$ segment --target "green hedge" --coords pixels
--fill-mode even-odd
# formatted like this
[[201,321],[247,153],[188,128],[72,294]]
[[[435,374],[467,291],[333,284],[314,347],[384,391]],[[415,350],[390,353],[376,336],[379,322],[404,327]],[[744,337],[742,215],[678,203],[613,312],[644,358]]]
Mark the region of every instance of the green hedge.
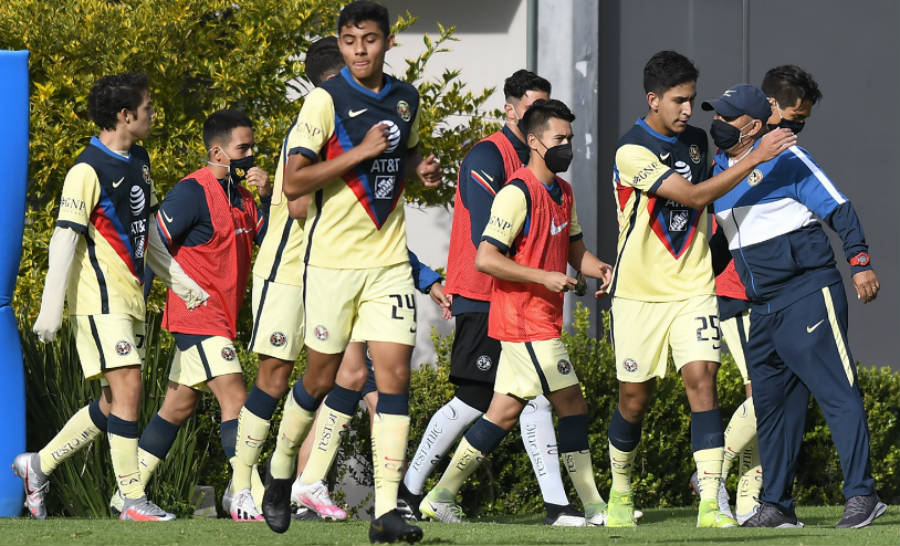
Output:
[[[689,475],[695,470],[690,441],[690,412],[681,379],[671,372],[659,382],[646,418],[643,435],[635,465],[636,504],[642,507],[686,506],[696,502],[688,486]],[[598,487],[605,496],[611,484],[607,446],[608,421],[617,401],[617,386],[612,346],[606,338],[598,339],[589,335],[590,311],[578,305],[571,331],[563,336],[590,406],[590,439]],[[517,514],[543,511],[540,493],[517,426],[461,490],[463,509],[470,515]],[[886,367],[880,369],[860,367],[859,374],[871,431],[871,462],[879,495],[895,504],[900,498],[900,481],[898,477],[898,458],[900,454],[900,432],[898,428],[900,375]],[[806,429],[794,493],[799,504],[842,504],[840,464],[819,407],[811,400],[807,416]],[[433,336],[437,357],[436,367],[424,366],[413,372],[411,380],[411,424],[409,454],[415,449],[431,415],[453,395],[453,386],[447,381],[452,337]],[[725,424],[745,396],[742,379],[730,356],[726,355],[718,376],[718,395]],[[369,448],[367,441],[343,442],[338,465],[354,458],[359,461]],[[427,487],[433,486],[448,461],[448,456],[430,479]],[[354,424],[368,431],[367,417],[361,413]],[[371,484],[371,465],[367,462],[362,483]],[[730,490],[734,491],[738,477],[733,471],[729,479]],[[603,330],[608,331],[608,314],[602,313]],[[570,499],[576,500],[576,494],[565,479]]]
[[[696,502],[686,484],[694,468],[690,444],[689,409],[680,378],[671,373],[660,381],[648,414],[636,464],[636,504],[641,507],[685,506]],[[26,367],[29,449],[37,449],[47,442],[73,413],[99,394],[98,383],[82,379],[69,327],[64,325],[60,341],[45,347],[30,332],[22,335]],[[189,497],[197,484],[213,485],[220,495],[230,473],[220,446],[218,407],[209,395],[201,400],[197,413],[185,424],[170,454],[151,484],[150,494],[162,505],[183,515],[190,514]],[[617,399],[613,352],[609,341],[589,335],[589,312],[579,305],[571,332],[563,337],[590,404],[591,442],[598,486],[605,494],[611,484],[606,446],[607,423]],[[540,494],[516,428],[465,485],[461,493],[465,511],[472,515],[537,513],[543,509]],[[887,368],[860,368],[859,375],[871,431],[871,461],[878,490],[881,497],[896,504],[900,495],[897,464],[900,459],[900,432],[898,428],[900,375]],[[51,514],[98,517],[106,513],[106,504],[114,487],[108,459],[108,445],[103,437],[55,471],[48,506]],[[823,417],[815,403],[811,401],[795,489],[799,504],[842,504],[840,464]],[[431,415],[453,395],[453,387],[447,379],[452,336],[432,335],[437,357],[434,366],[424,365],[412,372],[410,452],[415,449]],[[149,329],[142,425],[147,422],[162,401],[172,349],[171,337],[158,329],[159,315],[148,314]],[[361,410],[350,427],[352,438],[343,442],[331,481],[340,482],[349,476],[364,485],[372,485],[368,416]],[[728,356],[719,373],[719,398],[725,420],[743,400],[744,388],[736,368]],[[248,386],[255,378],[255,356],[242,349],[240,357],[245,366]],[[273,446],[271,435],[263,456],[267,457]],[[733,489],[738,478],[733,472],[729,484]],[[436,480],[446,461],[432,477],[429,486]],[[604,329],[608,326],[608,315],[603,314]],[[577,498],[570,487],[570,499]],[[280,408],[273,421],[279,421]]]

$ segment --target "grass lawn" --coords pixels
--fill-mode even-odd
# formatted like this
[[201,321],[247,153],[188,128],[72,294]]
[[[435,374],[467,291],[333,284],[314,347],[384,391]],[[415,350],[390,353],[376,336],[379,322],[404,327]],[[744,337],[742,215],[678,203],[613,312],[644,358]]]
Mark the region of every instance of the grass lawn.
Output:
[[[743,529],[699,530],[695,528],[695,508],[647,510],[641,525],[637,529],[615,530],[603,528],[553,528],[540,525],[541,516],[482,519],[460,525],[422,523],[425,535],[422,544],[649,544],[721,544],[850,545],[854,546],[897,545],[900,540],[900,511],[897,506],[890,506],[887,513],[870,526],[860,530],[837,530],[832,527],[841,518],[842,506],[803,507],[798,514],[807,527],[801,529]],[[44,522],[25,519],[0,519],[0,544],[119,545],[157,544],[164,545],[294,545],[317,544],[368,544],[368,521],[330,522],[293,522],[288,532],[282,535],[271,532],[264,523],[240,524],[224,519],[188,519],[167,523],[135,523],[104,519],[53,518]]]

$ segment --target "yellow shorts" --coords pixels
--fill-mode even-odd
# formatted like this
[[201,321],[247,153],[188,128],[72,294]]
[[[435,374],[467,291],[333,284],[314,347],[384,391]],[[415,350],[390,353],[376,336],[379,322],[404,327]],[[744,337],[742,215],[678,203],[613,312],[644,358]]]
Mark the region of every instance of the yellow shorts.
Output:
[[655,377],[665,377],[670,349],[677,372],[686,364],[695,361],[705,361],[720,362],[720,350],[722,343],[718,317],[718,305],[715,296],[705,295],[674,302],[647,302],[613,297],[611,308],[613,341],[616,359],[618,381],[640,383]]
[[501,341],[501,351],[493,390],[498,393],[510,395],[521,399],[530,400],[542,394],[548,394],[579,383],[577,376],[566,349],[560,338],[530,342],[511,342]]
[[288,361],[295,361],[303,347],[304,323],[304,312],[302,286],[267,281],[254,274],[252,296],[253,328],[249,348],[255,353]]
[[367,269],[332,269],[307,266],[306,273],[304,306],[306,313],[305,345],[319,353],[334,354],[344,351],[351,338],[357,340],[390,342],[414,346],[416,333],[416,313],[414,287],[409,263],[402,263],[387,267]]
[[750,383],[750,379],[748,374],[744,348],[747,343],[750,325],[750,310],[748,309],[730,318],[720,322],[720,327],[722,335],[730,353],[739,369],[745,385]]
[[216,377],[234,373],[242,373],[241,364],[233,341],[221,336],[211,336],[185,350],[176,349],[169,375],[170,381],[199,390],[208,390],[206,382]]
[[102,376],[107,370],[128,366],[141,365],[144,359],[146,335],[144,322],[126,314],[106,314],[102,315],[78,315],[71,317],[73,319],[77,350],[85,378],[90,379],[100,378],[102,386],[108,384]]

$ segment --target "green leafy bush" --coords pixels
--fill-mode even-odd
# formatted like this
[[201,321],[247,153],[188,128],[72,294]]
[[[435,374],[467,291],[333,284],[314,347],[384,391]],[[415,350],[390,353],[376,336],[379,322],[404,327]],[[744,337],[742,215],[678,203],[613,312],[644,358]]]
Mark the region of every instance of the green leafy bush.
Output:
[[[681,380],[670,366],[670,373],[659,381],[646,418],[635,464],[635,502],[638,507],[667,507],[691,505],[695,500],[688,486],[689,477],[695,469],[690,443],[690,410]],[[571,333],[564,332],[563,339],[582,384],[590,412],[590,443],[598,487],[605,496],[611,484],[607,444],[608,421],[617,402],[618,387],[615,372],[613,347],[606,338],[591,337],[589,311],[580,305],[575,310]],[[468,515],[495,515],[541,513],[544,506],[517,426],[461,489],[462,506]],[[877,369],[860,367],[859,375],[871,431],[871,458],[876,485],[882,498],[897,502],[900,490],[897,473],[900,454],[900,434],[898,430],[900,375],[887,368]],[[799,504],[842,504],[841,486],[842,477],[838,458],[823,418],[815,403],[811,399],[794,493]],[[409,447],[410,456],[420,440],[430,416],[454,394],[448,379],[451,337],[433,336],[437,358],[435,367],[424,366],[413,371],[411,379],[411,425]],[[726,354],[718,375],[718,395],[724,423],[745,398],[742,379],[730,356]],[[345,468],[351,460],[368,460],[368,444],[344,441],[337,465]],[[353,470],[362,484],[371,485],[371,463]],[[428,481],[427,488],[433,487],[449,460],[449,454]],[[601,316],[604,331],[608,331],[610,317],[605,312]],[[578,498],[565,477],[570,501]],[[733,470],[729,481],[732,492],[738,478]],[[358,414],[359,424],[368,429],[368,421]]]
[[[103,74],[138,71],[148,74],[157,118],[150,136],[143,143],[150,154],[154,178],[160,198],[174,183],[203,164],[206,156],[199,131],[204,118],[214,110],[229,107],[242,108],[254,122],[257,163],[273,174],[283,139],[302,105],[304,65],[300,55],[316,37],[334,34],[335,21],[343,3],[330,0],[256,0],[252,2],[224,3],[214,0],[111,2],[107,0],[48,2],[41,0],[19,0],[0,4],[0,48],[30,50],[31,99],[28,203],[21,264],[13,305],[20,324],[32,324],[39,308],[28,303],[40,299],[46,265],[47,244],[57,212],[57,201],[66,172],[91,135],[97,132],[87,114],[87,94],[93,82]],[[426,63],[454,40],[454,27],[439,26],[437,37],[424,36],[425,50],[418,58],[406,60],[405,73],[395,75],[417,86],[422,96],[420,126],[423,153],[434,153],[445,168],[447,186],[427,190],[419,184],[408,185],[407,200],[421,204],[446,205],[452,199],[457,166],[469,145],[499,125],[484,121],[483,105],[493,89],[471,92],[460,78],[460,71],[447,70],[437,79],[425,78]],[[392,30],[399,34],[416,20],[408,13],[397,18]],[[158,282],[150,299],[150,307],[162,305],[162,291]],[[469,121],[460,124],[450,122],[462,116]]]
[[[29,331],[38,311],[47,261],[47,247],[57,213],[57,201],[66,172],[91,135],[97,132],[87,114],[87,94],[93,82],[103,74],[138,71],[148,74],[158,119],[144,144],[150,154],[159,197],[206,159],[199,130],[208,113],[224,107],[242,108],[254,121],[257,163],[272,174],[284,136],[302,106],[304,64],[300,55],[316,37],[333,34],[336,18],[344,2],[328,0],[258,0],[228,4],[212,0],[112,2],[105,0],[62,1],[21,0],[0,4],[0,48],[30,50],[31,99],[28,202],[22,254],[13,305],[20,328],[25,358],[29,448],[36,449],[50,439],[73,413],[99,395],[99,386],[82,378],[70,330],[65,324],[56,343],[43,347]],[[446,187],[429,191],[417,184],[408,185],[407,200],[415,203],[446,205],[452,197],[457,166],[471,143],[499,126],[484,121],[483,104],[493,90],[469,91],[457,71],[446,71],[436,79],[425,78],[426,63],[454,40],[454,28],[439,26],[436,38],[424,36],[425,50],[418,58],[406,60],[405,73],[395,75],[417,86],[421,94],[420,138],[423,152],[435,154],[445,168]],[[204,397],[180,434],[149,493],[161,504],[182,514],[190,512],[187,502],[196,483],[214,485],[220,494],[230,473],[220,446],[218,406],[211,397]],[[50,513],[96,517],[105,514],[112,486],[105,440],[100,440],[55,471]],[[155,282],[148,305],[149,346],[141,421],[144,425],[163,401],[173,346],[171,336],[156,329],[163,300],[163,285]],[[252,326],[248,296],[238,320],[238,342],[247,342]],[[255,380],[256,356],[240,350],[248,386]],[[399,34],[416,20],[409,12],[396,18],[392,31]],[[463,115],[470,121],[453,125],[448,118]],[[274,446],[271,440],[264,449],[265,458]],[[304,367],[301,356],[293,378]],[[280,421],[280,406],[272,420]]]

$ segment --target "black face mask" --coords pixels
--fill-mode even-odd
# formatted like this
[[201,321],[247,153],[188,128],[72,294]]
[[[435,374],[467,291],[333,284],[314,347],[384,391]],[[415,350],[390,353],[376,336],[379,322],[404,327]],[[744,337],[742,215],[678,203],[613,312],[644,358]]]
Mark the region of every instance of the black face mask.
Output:
[[253,155],[251,155],[246,157],[237,159],[232,159],[230,162],[229,171],[229,175],[233,183],[237,185],[241,184],[246,178],[248,170],[255,165],[255,160]]
[[795,135],[802,131],[805,126],[805,122],[802,122],[793,120],[789,120],[782,118],[778,124],[773,127],[778,128],[785,128],[791,130]]
[[572,143],[568,143],[546,148],[543,158],[548,169],[555,174],[566,171],[568,168],[573,158]]
[[713,119],[710,129],[710,134],[714,143],[719,149],[724,151],[733,147],[739,143],[742,137],[741,133],[742,129],[752,124],[752,121],[740,129],[733,126],[719,119]]

